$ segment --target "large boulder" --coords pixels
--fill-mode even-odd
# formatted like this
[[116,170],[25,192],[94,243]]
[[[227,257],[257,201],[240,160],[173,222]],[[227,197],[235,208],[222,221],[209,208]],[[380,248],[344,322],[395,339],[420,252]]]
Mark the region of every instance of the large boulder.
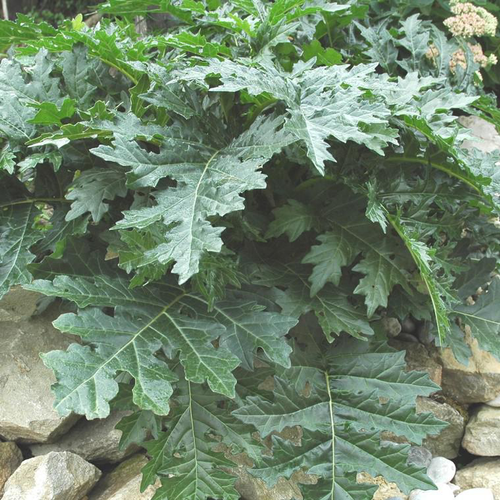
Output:
[[467,365],[458,362],[450,348],[441,349],[436,348],[431,351],[433,356],[443,367],[441,384],[444,394],[460,404],[483,403],[490,401],[500,395],[500,362],[488,352],[481,349],[476,340],[471,338],[470,334],[466,331],[465,340],[472,352]]
[[465,413],[461,413],[459,410],[444,402],[439,402],[429,398],[421,397],[417,399],[416,409],[417,413],[432,413],[439,419],[448,423],[448,427],[446,428],[437,435],[427,437],[423,442],[423,446],[429,450],[435,456],[439,456],[452,459],[457,457],[465,430]]
[[2,493],[4,485],[8,479],[20,465],[23,459],[22,453],[15,443],[11,442],[0,442],[0,498]]
[[494,494],[495,500],[500,500],[500,459],[481,458],[476,460],[457,472],[453,482],[460,487],[462,491],[474,488],[488,488],[492,490]]
[[144,455],[138,454],[128,459],[122,463],[112,471],[101,479],[94,489],[88,494],[88,500],[151,500],[160,484],[159,480],[155,485],[149,486],[142,494],[140,491],[140,485],[142,478],[141,470],[147,464],[148,460]]
[[0,301],[0,322],[11,321],[15,321],[14,322],[27,320],[41,311],[40,305],[42,305],[47,302],[46,297],[36,292],[25,290],[20,286],[15,286]]
[[105,419],[98,419],[89,421],[82,419],[67,433],[54,443],[50,444],[36,444],[31,446],[32,455],[36,456],[43,455],[53,451],[69,451],[77,454],[87,461],[99,463],[108,462],[112,463],[121,461],[127,456],[131,454],[139,448],[136,446],[131,446],[124,450],[119,450],[119,444],[122,432],[114,427],[122,418],[130,412],[112,412],[109,417]]
[[54,305],[43,315],[19,322],[0,322],[0,436],[12,441],[18,440],[26,442],[49,442],[62,434],[74,424],[78,417],[74,416],[61,417],[53,407],[54,397],[50,388],[55,379],[52,371],[45,367],[40,357],[40,353],[58,349],[65,349],[72,341],[71,337],[60,332],[52,326],[52,322],[59,314],[58,308]]
[[23,462],[6,483],[3,500],[81,500],[96,483],[101,475],[100,470],[77,455],[67,452],[52,452],[50,454],[30,459]]
[[431,355],[427,347],[415,340],[415,342],[405,342],[398,339],[391,339],[389,343],[391,346],[399,350],[406,350],[405,360],[407,365],[407,371],[422,371],[427,372],[431,380],[441,387],[442,375],[443,370],[442,365],[435,360]]
[[481,456],[500,456],[500,409],[486,405],[481,405],[472,412],[471,417],[466,427],[465,433],[462,442],[462,446],[468,451],[474,455]]

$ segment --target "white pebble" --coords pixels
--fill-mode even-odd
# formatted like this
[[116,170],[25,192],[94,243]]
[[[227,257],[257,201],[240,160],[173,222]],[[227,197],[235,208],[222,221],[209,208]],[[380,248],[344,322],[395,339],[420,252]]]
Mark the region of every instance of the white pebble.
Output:
[[462,489],[457,485],[452,483],[448,483],[447,485],[455,495],[456,494]]
[[456,472],[456,467],[454,463],[450,460],[443,457],[434,457],[427,469],[427,474],[429,477],[436,485],[450,483],[454,477]]
[[486,403],[488,405],[494,407],[500,407],[500,395],[498,396],[492,400]]
[[494,500],[494,495],[491,489],[483,488],[474,488],[472,489],[466,490],[459,494],[454,500]]
[[454,494],[451,490],[447,485],[442,484],[438,486],[438,490],[416,490],[412,491],[409,497],[409,500],[455,500]]

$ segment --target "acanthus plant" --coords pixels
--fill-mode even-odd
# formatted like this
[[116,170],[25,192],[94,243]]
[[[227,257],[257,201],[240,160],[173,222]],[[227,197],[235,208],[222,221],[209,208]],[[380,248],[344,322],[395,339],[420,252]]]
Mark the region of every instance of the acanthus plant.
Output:
[[[440,43],[441,54],[450,54],[456,43],[420,15],[381,20],[380,9],[364,0],[339,3],[299,0],[165,1],[111,0],[101,5],[102,23],[90,30],[79,17],[57,29],[24,17],[0,23],[0,43],[6,51],[0,67],[1,193],[0,290],[3,295],[15,284],[63,300],[67,311],[54,322],[58,329],[83,338],[67,350],[43,354],[44,363],[56,373],[56,409],[63,415],[75,412],[90,418],[105,418],[113,407],[134,411],[120,423],[123,447],[133,442],[143,445],[152,459],[144,469],[143,488],[162,478],[154,500],[237,499],[234,455],[245,452],[248,472],[270,486],[300,470],[313,476],[314,484],[302,487],[306,500],[370,500],[376,486],[356,483],[356,472],[365,471],[397,483],[403,491],[435,488],[424,470],[406,461],[410,446],[380,440],[384,430],[418,444],[445,426],[430,414],[415,414],[415,399],[440,390],[424,373],[405,371],[404,353],[389,347],[381,321],[387,316],[428,323],[439,345],[451,347],[457,359],[466,362],[469,351],[463,335],[466,328],[482,348],[500,356],[497,264],[500,236],[498,224],[500,182],[499,155],[465,150],[461,145],[469,133],[457,122],[458,114],[479,114],[500,126],[494,100],[474,83],[474,71],[453,73],[424,57],[431,43]],[[137,35],[133,19],[165,13],[167,30]],[[300,443],[285,440],[281,431],[293,426],[300,430]]]

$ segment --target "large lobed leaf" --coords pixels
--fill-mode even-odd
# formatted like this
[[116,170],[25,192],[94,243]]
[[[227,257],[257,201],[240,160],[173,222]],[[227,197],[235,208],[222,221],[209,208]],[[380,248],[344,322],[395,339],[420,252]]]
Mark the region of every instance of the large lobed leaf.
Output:
[[[332,355],[321,355],[321,342],[310,339],[306,352],[295,351],[292,368],[281,371],[280,376],[275,378],[274,397],[270,400],[260,395],[247,397],[243,405],[232,413],[240,420],[255,427],[263,437],[282,430],[287,427],[300,426],[303,430],[300,447],[277,436],[273,436],[273,457],[263,457],[250,472],[272,486],[281,477],[289,478],[294,471],[302,468],[321,477],[320,488],[326,498],[356,498],[359,487],[351,473],[365,471],[373,475],[381,474],[390,481],[395,481],[405,492],[418,488],[428,489],[432,484],[423,471],[406,463],[407,446],[380,444],[380,431],[387,430],[418,444],[429,434],[439,433],[446,426],[431,414],[417,415],[415,411],[415,399],[417,395],[428,395],[439,388],[425,374],[416,372],[404,373],[404,353],[395,351],[381,343],[361,343],[353,339],[343,339]],[[295,386],[288,384],[290,379],[298,381]],[[307,339],[302,335],[299,340],[303,342]]]

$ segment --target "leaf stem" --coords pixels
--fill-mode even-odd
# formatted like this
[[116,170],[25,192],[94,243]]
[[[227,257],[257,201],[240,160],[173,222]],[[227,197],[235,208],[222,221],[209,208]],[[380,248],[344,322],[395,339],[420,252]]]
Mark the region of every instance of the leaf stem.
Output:
[[54,202],[67,203],[71,203],[71,201],[64,198],[31,198],[33,199],[29,199],[21,200],[0,205],[0,209],[7,207],[18,205],[26,204],[39,203],[49,203]]
[[472,182],[464,176],[454,172],[453,171],[438,163],[427,160],[428,159],[413,157],[408,158],[406,157],[393,157],[383,160],[386,162],[395,163],[399,162],[412,163],[418,163],[424,165],[429,165],[446,173],[451,176],[455,177],[468,185],[478,192],[482,194],[481,188],[479,188]]
[[330,424],[331,428],[332,440],[331,450],[332,454],[332,481],[331,500],[334,500],[335,480],[335,429],[334,416],[333,399],[331,394],[330,379],[328,372],[325,371],[325,377],[327,390],[329,401]]
[[429,280],[427,273],[423,272],[422,265],[423,265],[422,260],[413,247],[408,243],[408,239],[403,229],[390,213],[385,209],[387,219],[388,219],[391,225],[400,237],[411,255],[419,271],[421,277],[426,287],[432,303],[433,309],[436,319],[436,324],[438,335],[442,345],[445,335],[441,322],[440,315],[440,307],[436,295],[436,291]]

